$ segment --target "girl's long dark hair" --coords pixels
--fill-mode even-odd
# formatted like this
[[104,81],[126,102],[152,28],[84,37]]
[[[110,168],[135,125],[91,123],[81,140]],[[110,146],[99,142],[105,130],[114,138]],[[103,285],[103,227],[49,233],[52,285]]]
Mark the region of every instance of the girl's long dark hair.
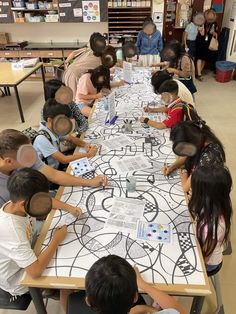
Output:
[[92,70],[88,70],[88,73],[91,73],[91,81],[95,88],[96,88],[96,83],[98,82],[98,78],[101,76],[105,77],[104,78],[104,85],[103,87],[110,89],[110,70],[106,67],[102,65],[101,65],[96,68]]
[[185,167],[188,171],[190,173],[194,166],[197,165],[201,157],[204,146],[206,142],[211,143],[217,144],[219,148],[222,158],[222,163],[226,162],[225,161],[225,154],[223,145],[221,142],[209,127],[205,123],[201,121],[197,122],[189,121],[185,121],[177,124],[171,129],[170,139],[173,143],[173,147],[177,142],[187,142],[192,144],[197,147],[197,152],[195,156],[191,157],[187,157],[185,164]]
[[[197,219],[197,237],[201,247],[204,257],[208,257],[213,253],[218,241],[218,234],[217,234],[220,218],[223,217],[225,222],[225,234],[222,240],[222,244],[228,241],[230,230],[232,211],[232,207],[230,195],[232,184],[232,179],[229,171],[226,167],[220,166],[205,167],[203,166],[198,168],[193,172],[191,181],[192,191],[192,195],[188,205],[190,211],[193,217]],[[204,233],[206,226],[208,231],[205,240],[204,237]]]

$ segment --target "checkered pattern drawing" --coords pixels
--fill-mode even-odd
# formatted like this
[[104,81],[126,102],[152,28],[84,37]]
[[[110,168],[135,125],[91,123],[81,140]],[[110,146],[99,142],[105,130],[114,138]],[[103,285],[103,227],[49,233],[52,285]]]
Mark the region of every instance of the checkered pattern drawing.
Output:
[[193,248],[193,246],[189,233],[185,232],[180,232],[179,234],[178,232],[179,240],[179,241],[181,245],[181,250],[182,248],[183,252],[185,252]]

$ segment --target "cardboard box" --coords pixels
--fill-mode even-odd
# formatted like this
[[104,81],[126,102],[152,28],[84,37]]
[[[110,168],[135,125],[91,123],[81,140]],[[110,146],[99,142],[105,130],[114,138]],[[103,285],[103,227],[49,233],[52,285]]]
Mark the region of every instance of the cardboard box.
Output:
[[10,43],[9,42],[9,34],[7,33],[0,32],[0,44],[3,45]]

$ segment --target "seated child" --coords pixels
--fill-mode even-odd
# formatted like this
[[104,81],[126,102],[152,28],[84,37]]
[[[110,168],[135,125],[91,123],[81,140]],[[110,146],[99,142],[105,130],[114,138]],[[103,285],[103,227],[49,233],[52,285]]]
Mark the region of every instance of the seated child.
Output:
[[[12,129],[5,129],[0,132],[0,187],[0,206],[10,200],[10,196],[7,187],[7,181],[10,175],[15,172],[24,167],[31,168],[39,171],[44,174],[51,183],[64,186],[106,186],[108,181],[106,176],[102,175],[98,175],[91,179],[86,179],[79,176],[74,176],[70,174],[50,167],[41,161],[31,143],[30,139],[20,131]],[[56,199],[53,199],[53,208],[58,208],[70,211],[72,214],[77,216],[79,209]]]
[[191,93],[187,87],[180,81],[176,79],[173,78],[173,74],[169,73],[165,70],[161,70],[156,72],[152,75],[151,82],[153,87],[156,94],[159,94],[159,89],[162,84],[163,83],[168,80],[172,80],[173,79],[178,85],[178,94],[179,98],[185,102],[185,103],[190,104],[194,106],[195,105],[194,102],[193,97]]
[[[137,50],[136,45],[132,42],[126,42],[122,47],[122,49],[118,49],[116,53],[117,59],[117,66],[119,67],[123,67],[123,61],[131,62],[134,60],[135,62],[137,59]],[[136,60],[135,59],[136,56]]]
[[[78,107],[73,101],[73,92],[70,87],[66,87],[65,84],[60,81],[56,79],[47,80],[44,86],[45,90],[45,101],[46,101],[50,98],[55,98],[57,102],[63,104],[68,105],[71,111],[72,115],[76,122],[76,130],[78,134],[79,135],[84,132],[88,129],[88,122],[87,120],[80,111]],[[40,121],[43,121],[43,117],[41,118],[42,120]]]
[[[135,314],[144,314],[158,312],[155,308],[145,305],[140,305],[134,306],[138,299],[138,287],[151,296],[162,308],[167,310],[163,313],[170,314],[187,314],[186,310],[171,297],[144,281],[141,276],[138,270],[133,268],[125,259],[115,255],[109,255],[96,261],[88,272],[85,281],[86,296],[85,301],[90,308],[83,307],[83,312],[81,309],[81,298],[84,299],[84,295],[80,293],[71,294],[68,301],[69,305],[69,314],[72,307],[77,309],[78,313],[92,313],[92,311],[96,311],[97,313],[116,314],[124,314],[128,313]],[[157,313],[162,313],[161,311]]]
[[[58,131],[65,126],[66,123],[70,122],[71,112],[69,107],[61,104],[57,103],[55,99],[48,99],[44,106],[43,111],[43,115],[45,122],[40,124],[40,130],[44,131],[49,135],[38,135],[35,139],[33,145],[38,154],[41,159],[46,159],[48,165],[56,169],[59,169],[60,164],[66,165],[70,162],[80,158],[86,157],[90,158],[95,156],[97,152],[97,146],[90,146],[80,139],[70,134],[66,136],[62,136],[58,135]],[[78,153],[71,155],[66,155],[60,152],[60,142],[65,140],[69,141],[73,143],[77,146],[83,147],[88,151],[85,153]],[[66,130],[67,134],[73,131],[73,125],[71,129]]]
[[110,89],[110,70],[102,65],[93,70],[89,70],[86,74],[82,75],[79,81],[76,94],[76,103],[81,112],[85,117],[89,117],[91,112],[92,108],[91,108],[95,100],[101,99],[107,92],[103,93],[103,89]]
[[159,93],[161,94],[161,98],[162,104],[165,106],[158,108],[153,108],[145,107],[144,110],[145,112],[166,113],[167,113],[167,117],[164,121],[160,122],[153,121],[146,117],[142,117],[140,118],[140,122],[159,129],[172,128],[174,125],[183,120],[184,116],[182,108],[181,108],[177,106],[185,103],[179,98],[178,93],[178,85],[175,81],[171,80],[168,80],[163,83],[159,89]]
[[209,272],[214,270],[222,264],[223,256],[224,244],[226,244],[229,237],[232,213],[232,205],[230,197],[230,194],[232,186],[232,179],[229,170],[223,166],[215,165],[208,166],[203,166],[199,167],[193,172],[191,180],[192,194],[188,205],[189,209],[196,221],[196,231],[198,240],[201,247],[206,266],[206,270]]
[[181,181],[184,192],[189,192],[191,188],[191,176],[197,167],[213,165],[224,166],[226,159],[224,148],[221,142],[206,123],[205,121],[201,120],[197,121],[184,121],[177,124],[171,129],[170,135],[170,139],[173,143],[172,149],[177,156],[176,161],[169,165],[164,167],[163,170],[164,175],[168,175],[176,169],[181,169]]
[[49,184],[47,178],[39,171],[28,168],[22,168],[11,175],[7,183],[11,201],[7,202],[0,210],[0,257],[1,261],[0,270],[0,288],[9,293],[9,300],[11,296],[20,295],[27,293],[28,289],[20,284],[24,271],[33,278],[39,278],[42,273],[51,260],[59,245],[65,238],[67,234],[67,227],[64,226],[56,230],[47,248],[37,256],[34,252],[32,248],[35,233],[37,232],[36,227],[36,218],[45,218],[51,210],[52,206],[52,201],[49,195]]

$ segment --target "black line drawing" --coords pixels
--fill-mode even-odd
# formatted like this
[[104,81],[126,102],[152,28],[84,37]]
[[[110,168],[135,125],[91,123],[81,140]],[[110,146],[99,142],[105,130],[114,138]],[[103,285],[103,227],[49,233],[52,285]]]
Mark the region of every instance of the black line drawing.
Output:
[[[150,282],[172,284],[181,284],[204,285],[205,279],[197,249],[193,228],[187,208],[178,173],[173,173],[170,177],[165,177],[160,170],[164,165],[172,162],[175,158],[172,152],[172,145],[169,139],[169,130],[144,129],[138,121],[138,117],[143,114],[141,101],[145,97],[146,102],[156,102],[160,99],[151,90],[150,84],[135,84],[117,90],[116,95],[117,107],[121,103],[127,103],[127,112],[120,113],[116,124],[111,126],[105,125],[106,115],[104,111],[102,102],[98,103],[89,129],[84,138],[92,143],[101,144],[108,139],[115,138],[124,132],[123,119],[131,119],[133,126],[133,134],[127,134],[133,140],[133,144],[116,150],[109,151],[102,146],[99,150],[99,154],[89,161],[96,171],[87,174],[83,177],[91,178],[96,174],[105,174],[109,179],[109,184],[106,188],[74,187],[65,187],[62,200],[83,209],[84,214],[70,223],[68,227],[68,236],[59,247],[55,256],[42,275],[53,276],[78,277],[83,278],[90,267],[98,258],[110,254],[117,254],[127,259],[131,265],[136,264],[145,278]],[[125,234],[104,228],[104,224],[108,215],[114,197],[135,198],[146,201],[143,219],[149,222],[153,221],[170,224],[173,231],[172,244],[165,245],[158,243],[137,241],[129,234]],[[152,168],[131,173],[136,176],[137,188],[135,193],[126,192],[126,180],[127,174],[118,175],[113,165],[114,160],[118,160],[128,156],[136,156],[140,153],[149,158]],[[57,210],[47,234],[42,249],[46,248],[52,237],[53,230],[64,220],[67,213]],[[163,119],[163,115],[159,115],[155,118]]]

